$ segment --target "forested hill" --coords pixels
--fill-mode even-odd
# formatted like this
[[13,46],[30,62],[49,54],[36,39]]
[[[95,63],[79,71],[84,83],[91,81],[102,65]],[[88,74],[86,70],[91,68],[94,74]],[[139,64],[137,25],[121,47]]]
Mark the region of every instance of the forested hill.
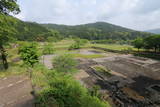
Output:
[[[48,30],[47,28],[40,25],[36,23],[30,22],[25,22],[11,16],[3,15],[5,14],[0,14],[0,29],[1,31],[5,29],[8,31],[6,32],[11,32],[12,36],[14,36],[19,40],[26,40],[30,41],[37,40],[42,41],[46,39],[47,37],[51,36],[55,36],[55,34],[58,34],[58,31],[52,30]],[[0,32],[1,33],[2,33],[4,32]]]
[[119,26],[118,26],[104,22],[97,22],[95,23],[86,24],[82,25],[70,26],[65,25],[49,24],[42,24],[43,26],[51,29],[55,29],[57,30],[63,35],[67,37],[72,36],[79,36],[77,37],[93,40],[105,39],[122,40],[130,40],[134,39],[138,37],[145,37],[151,35],[150,33],[136,31]]
[[129,29],[122,27],[118,26],[103,22],[92,23],[88,24],[72,26],[61,25],[51,24],[41,24],[30,22],[25,22],[11,16],[7,16],[2,14],[0,14],[0,29],[2,31],[1,29],[7,29],[8,32],[15,32],[13,33],[14,35],[19,40],[23,40],[34,41],[32,40],[42,41],[47,40],[48,37],[52,37],[52,39],[56,38],[57,39],[65,37],[78,37],[91,40],[109,39],[118,40],[130,40],[134,39],[138,37],[145,37],[150,35],[150,33],[140,32]]

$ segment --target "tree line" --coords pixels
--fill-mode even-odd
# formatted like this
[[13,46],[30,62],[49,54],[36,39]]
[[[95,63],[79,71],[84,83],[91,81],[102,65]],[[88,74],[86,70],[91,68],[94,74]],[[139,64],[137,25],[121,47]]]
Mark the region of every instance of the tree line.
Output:
[[152,50],[153,51],[154,50],[156,52],[160,52],[160,35],[153,35],[148,37],[143,38],[139,38],[141,37],[135,39],[132,43],[135,48],[138,48],[138,52],[139,50],[140,49]]

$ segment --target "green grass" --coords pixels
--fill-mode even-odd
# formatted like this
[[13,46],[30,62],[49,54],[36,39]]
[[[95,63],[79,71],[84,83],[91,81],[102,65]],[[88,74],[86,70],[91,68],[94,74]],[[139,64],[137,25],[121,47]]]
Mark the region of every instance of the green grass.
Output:
[[128,45],[124,45],[112,44],[90,44],[90,47],[94,46],[95,47],[106,48],[107,49],[116,50],[120,51],[125,49],[132,48],[134,50],[138,50],[132,46]]
[[47,78],[46,77],[47,73],[51,72],[51,70],[48,70],[44,65],[38,64],[33,68],[32,79],[32,84],[40,88],[45,87],[45,88],[48,87]]
[[74,43],[74,40],[69,39],[65,39],[65,40],[60,41],[53,44],[56,50],[59,50],[68,49],[70,45]]
[[101,66],[94,66],[93,68],[98,72],[100,72],[104,74],[106,76],[111,77],[112,76],[110,72],[112,72],[110,70],[105,68]]
[[[132,46],[128,45],[124,45],[114,44],[92,44],[88,42],[88,43],[83,46],[81,46],[81,49],[86,49],[90,48],[95,47],[103,48],[112,50],[123,51],[129,49],[133,49],[131,50],[137,51],[137,49]],[[54,47],[57,52],[57,53],[64,52],[69,52],[68,49],[74,42],[74,40],[70,39],[64,39],[66,40],[62,40],[58,42],[54,43],[53,42]]]
[[88,59],[99,58],[106,57],[104,55],[98,54],[85,55],[83,54],[70,54],[74,56],[72,57],[79,58],[84,58]]
[[1,78],[12,75],[20,75],[24,73],[26,73],[27,69],[23,67],[19,66],[10,66],[9,69],[5,70],[0,70],[0,78]]

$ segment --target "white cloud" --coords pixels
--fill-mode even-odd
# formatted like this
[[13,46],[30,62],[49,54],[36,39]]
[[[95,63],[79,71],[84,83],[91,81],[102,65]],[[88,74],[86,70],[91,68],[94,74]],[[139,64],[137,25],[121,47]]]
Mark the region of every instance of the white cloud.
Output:
[[17,16],[19,18],[26,21],[34,21],[42,23],[48,23],[67,24],[72,25],[85,23],[99,21],[104,21],[131,28],[139,30],[150,29],[160,27],[160,21],[159,23],[160,13],[160,0],[29,0],[21,1],[23,0],[18,0],[19,3],[21,7],[22,12]]

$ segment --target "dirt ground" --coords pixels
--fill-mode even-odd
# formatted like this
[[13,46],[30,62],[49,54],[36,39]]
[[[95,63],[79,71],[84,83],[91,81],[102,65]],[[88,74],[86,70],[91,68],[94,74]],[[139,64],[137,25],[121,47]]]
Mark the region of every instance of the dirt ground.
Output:
[[[135,56],[131,55],[127,55],[114,53],[101,51],[102,50],[88,49],[82,49],[78,51],[78,53],[86,55],[101,54],[106,57],[101,58],[89,59],[78,58],[77,60],[80,64],[76,67],[81,71],[74,75],[74,77],[87,88],[91,88],[96,85],[100,86],[101,87],[100,91],[104,96],[108,96],[106,100],[108,100],[112,102],[110,103],[117,105],[114,107],[159,107],[160,105],[160,61]],[[100,65],[110,70],[112,72],[110,72],[112,76],[111,77],[107,77],[102,73],[95,71],[92,67],[96,65]],[[53,55],[48,55],[44,57],[44,62],[43,62],[48,68],[52,68],[51,59],[55,56]]]
[[[159,89],[160,83],[160,61],[150,59],[146,58],[138,57],[131,55],[122,55],[113,53],[102,53],[98,51],[100,55],[101,54],[105,54],[107,56],[103,58],[89,59],[78,59],[79,63],[78,69],[82,69],[83,71],[82,76],[80,72],[78,75],[81,77],[77,79],[84,82],[89,88],[94,86],[95,85],[99,85],[101,88],[101,90],[106,90],[110,95],[113,100],[114,100],[115,104],[116,104],[118,100],[118,104],[126,106],[126,104],[128,104],[127,106],[136,107],[150,105],[147,107],[156,107],[160,106],[160,87]],[[93,70],[91,67],[95,65],[100,65],[106,67],[106,68],[111,70],[112,76],[113,77],[107,77],[104,75]],[[80,53],[87,54],[97,54],[97,51],[84,50]],[[150,87],[156,86],[156,90]],[[85,71],[86,73],[83,72]]]

